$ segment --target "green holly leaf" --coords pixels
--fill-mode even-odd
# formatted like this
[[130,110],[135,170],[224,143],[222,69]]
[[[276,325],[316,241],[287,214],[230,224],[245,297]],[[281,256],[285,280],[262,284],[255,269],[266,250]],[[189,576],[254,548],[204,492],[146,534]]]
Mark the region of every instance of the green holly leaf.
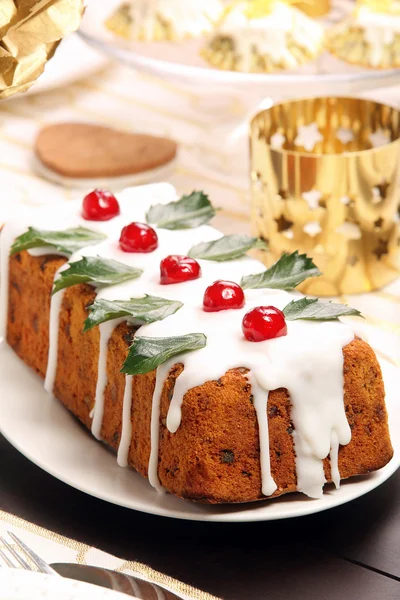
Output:
[[245,235],[235,234],[222,237],[214,241],[200,243],[192,247],[187,255],[193,258],[221,262],[237,259],[243,256],[251,249],[255,248],[262,249],[266,249],[267,245],[263,240]]
[[94,245],[106,239],[106,236],[102,233],[81,227],[67,229],[63,231],[52,231],[40,230],[29,226],[29,230],[15,239],[10,251],[10,255],[26,250],[39,247],[53,247],[55,252],[68,256],[68,257],[78,250],[84,247]]
[[243,277],[241,281],[241,287],[244,289],[257,289],[264,288],[288,290],[294,289],[298,285],[308,278],[313,277],[320,276],[321,273],[310,257],[304,254],[299,255],[298,251],[291,254],[283,254],[279,260],[267,270],[259,274],[251,275]]
[[208,223],[210,219],[214,217],[216,213],[207,195],[200,191],[195,191],[177,201],[171,202],[167,204],[159,204],[151,206],[146,215],[146,219],[149,224],[154,224],[159,228],[171,230],[186,229],[195,228]]
[[346,305],[329,302],[324,302],[318,299],[309,298],[305,297],[298,300],[291,301],[283,310],[286,320],[292,321],[301,319],[304,320],[327,321],[336,320],[342,316],[357,316],[362,317],[361,312]]
[[204,348],[207,342],[206,336],[201,333],[193,333],[182,336],[165,338],[158,338],[136,337],[131,347],[129,348],[128,355],[120,372],[131,375],[144,374],[152,371],[172,357],[188,352],[198,350]]
[[111,301],[103,299],[95,300],[93,304],[88,308],[89,314],[84,324],[84,332],[98,325],[107,321],[124,317],[128,317],[136,322],[148,324],[157,321],[162,320],[176,312],[183,306],[183,303],[149,295],[139,298],[133,298],[127,301]]
[[99,257],[83,257],[80,260],[70,263],[66,269],[60,272],[58,278],[54,281],[53,294],[64,288],[83,283],[89,283],[95,286],[104,287],[121,283],[139,277],[143,271],[112,260]]

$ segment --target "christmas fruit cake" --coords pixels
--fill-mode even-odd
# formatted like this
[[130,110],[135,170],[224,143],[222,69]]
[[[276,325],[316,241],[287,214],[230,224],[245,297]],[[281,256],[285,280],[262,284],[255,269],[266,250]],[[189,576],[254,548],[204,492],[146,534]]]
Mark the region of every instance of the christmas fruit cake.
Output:
[[6,224],[1,234],[2,309],[1,322],[8,343],[25,363],[45,379],[45,389],[59,399],[97,438],[116,451],[119,465],[135,467],[158,491],[164,490],[186,499],[208,503],[238,503],[265,499],[297,491],[318,499],[326,482],[340,483],[342,479],[380,469],[392,458],[381,371],[373,350],[339,317],[360,314],[350,307],[290,293],[301,281],[321,274],[310,258],[297,252],[283,256],[270,269],[245,254],[254,247],[264,252],[265,242],[245,235],[222,235],[206,223],[216,214],[207,196],[199,191],[177,199],[175,190],[166,183],[125,190],[118,198],[105,190],[94,190],[78,203],[31,210],[24,219]]
[[211,66],[225,70],[248,72],[270,72],[294,69],[317,57],[322,50],[324,33],[321,25],[284,0],[256,0],[252,2],[244,1],[231,2],[226,8],[212,35],[201,52],[203,56]]

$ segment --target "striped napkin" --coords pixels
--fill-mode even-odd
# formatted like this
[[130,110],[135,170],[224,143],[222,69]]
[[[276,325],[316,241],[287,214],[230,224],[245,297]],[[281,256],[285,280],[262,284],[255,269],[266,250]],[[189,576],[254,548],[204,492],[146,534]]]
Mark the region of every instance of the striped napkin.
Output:
[[106,553],[98,549],[65,537],[0,510],[0,535],[8,537],[6,532],[10,531],[14,533],[44,560],[49,563],[64,562],[96,566],[139,577],[153,583],[158,584],[176,593],[185,600],[218,600],[216,597],[190,586],[153,569],[147,565],[134,561],[126,561]]

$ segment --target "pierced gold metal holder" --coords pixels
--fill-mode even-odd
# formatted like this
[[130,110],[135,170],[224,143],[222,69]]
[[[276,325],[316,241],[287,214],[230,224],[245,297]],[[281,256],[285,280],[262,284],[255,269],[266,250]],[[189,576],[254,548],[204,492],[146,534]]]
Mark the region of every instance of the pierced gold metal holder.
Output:
[[400,276],[400,113],[394,108],[371,101],[352,98],[327,97],[281,103],[259,113],[253,118],[250,127],[252,203],[252,226],[255,234],[264,238],[270,246],[263,260],[270,265],[283,253],[298,250],[312,256],[324,275],[303,284],[302,292],[322,296],[367,292],[382,287]]

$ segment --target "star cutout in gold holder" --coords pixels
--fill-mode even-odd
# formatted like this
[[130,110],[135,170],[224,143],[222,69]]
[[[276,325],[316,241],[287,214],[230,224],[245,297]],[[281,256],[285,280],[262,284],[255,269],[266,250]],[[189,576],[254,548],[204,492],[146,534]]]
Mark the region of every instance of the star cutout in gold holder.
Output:
[[289,194],[288,190],[283,189],[279,189],[278,194],[279,197],[283,200],[287,200],[289,198]]
[[374,223],[374,228],[378,230],[382,229],[382,228],[384,221],[382,217],[379,217]]
[[381,260],[381,258],[389,252],[388,245],[388,240],[384,240],[380,238],[378,241],[378,244],[373,251],[373,254],[376,256],[377,260]]
[[385,180],[384,180],[379,184],[378,184],[372,188],[373,204],[377,204],[383,200],[386,199],[388,190],[390,186],[390,183]]
[[277,224],[277,228],[278,232],[282,232],[287,230],[291,228],[292,227],[294,223],[291,221],[286,219],[284,215],[282,213],[279,218],[275,220]]

